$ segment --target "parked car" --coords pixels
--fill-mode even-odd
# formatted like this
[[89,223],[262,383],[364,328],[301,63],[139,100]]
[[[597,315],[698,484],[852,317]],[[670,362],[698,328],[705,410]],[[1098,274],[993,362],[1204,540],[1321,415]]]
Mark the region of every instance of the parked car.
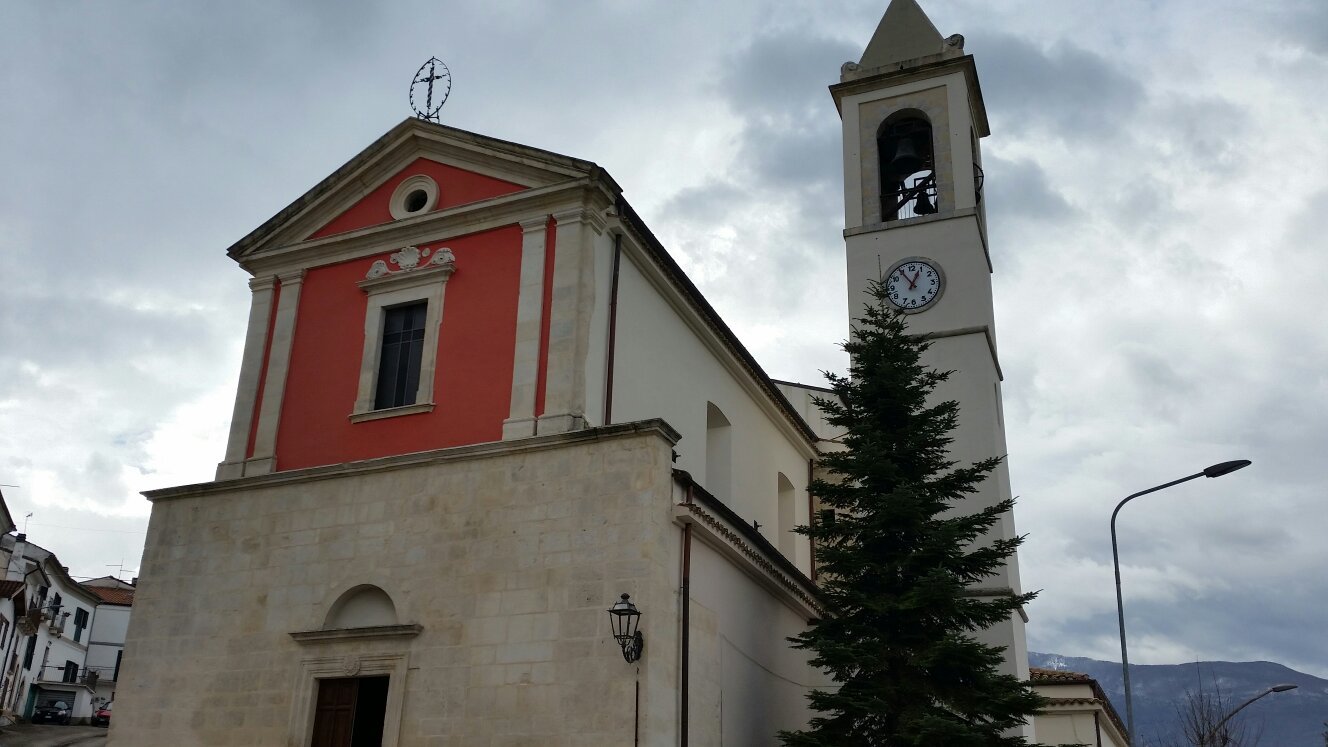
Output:
[[56,701],[36,708],[31,718],[31,723],[55,723],[69,725],[71,717],[71,710],[69,705],[63,701]]
[[95,711],[91,719],[91,725],[98,726],[109,727],[109,723],[111,718],[112,712],[113,702],[107,702]]

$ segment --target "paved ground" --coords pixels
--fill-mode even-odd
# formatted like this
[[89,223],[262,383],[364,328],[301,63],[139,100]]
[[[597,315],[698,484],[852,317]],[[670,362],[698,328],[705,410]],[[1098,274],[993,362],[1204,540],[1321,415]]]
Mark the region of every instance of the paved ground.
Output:
[[0,728],[0,747],[92,747],[105,744],[107,729],[102,727],[16,724]]

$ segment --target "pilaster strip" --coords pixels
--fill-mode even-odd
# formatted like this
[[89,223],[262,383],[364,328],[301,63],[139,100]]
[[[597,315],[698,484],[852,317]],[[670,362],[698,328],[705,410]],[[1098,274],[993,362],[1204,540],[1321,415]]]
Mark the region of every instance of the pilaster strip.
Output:
[[262,363],[275,291],[276,276],[265,276],[251,279],[249,285],[251,292],[251,303],[236,396],[225,455],[225,462],[233,464],[243,462],[256,409],[259,384],[263,374]]
[[540,368],[540,348],[543,313],[546,240],[548,216],[540,217],[519,222],[523,232],[511,397],[508,420],[504,422],[503,439],[535,436],[536,397]]
[[278,275],[281,288],[276,314],[267,369],[265,373],[263,398],[261,404],[252,460],[270,460],[275,457],[275,443],[289,366],[301,287],[304,276],[304,270]]
[[589,210],[579,207],[554,214],[557,252],[554,259],[551,319],[558,322],[550,324],[545,382],[545,407],[540,419],[540,432],[559,432],[580,427],[584,420],[586,385],[585,359],[589,344],[589,330],[594,301],[594,271],[592,237],[595,227]]

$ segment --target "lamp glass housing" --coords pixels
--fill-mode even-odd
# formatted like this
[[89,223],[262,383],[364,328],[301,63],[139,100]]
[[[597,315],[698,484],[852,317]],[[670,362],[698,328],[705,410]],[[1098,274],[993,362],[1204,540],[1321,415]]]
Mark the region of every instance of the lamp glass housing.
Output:
[[607,610],[610,616],[614,638],[620,646],[625,660],[629,663],[637,661],[640,657],[644,643],[642,634],[639,630],[640,612],[630,600],[630,596],[624,592],[619,601]]

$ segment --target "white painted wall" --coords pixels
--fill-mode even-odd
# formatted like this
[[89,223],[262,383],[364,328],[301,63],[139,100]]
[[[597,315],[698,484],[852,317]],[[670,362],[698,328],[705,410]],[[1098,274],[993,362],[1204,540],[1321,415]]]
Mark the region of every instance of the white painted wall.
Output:
[[[39,686],[45,691],[68,691],[73,693],[73,719],[85,719],[91,716],[93,691],[81,684],[62,682],[64,665],[71,661],[76,664],[81,675],[86,664],[91,628],[95,623],[93,612],[98,600],[58,572],[54,556],[48,554],[44,562],[50,583],[44,605],[50,605],[57,593],[61,596],[62,611],[71,613],[60,626],[60,616],[55,619],[57,632],[52,631],[51,620],[38,627],[37,642],[31,668],[25,671],[21,667],[26,641],[17,649],[21,673],[32,686]],[[89,626],[83,629],[80,641],[74,642],[74,618],[76,609],[85,609],[89,616]],[[28,700],[28,693],[24,692],[18,706],[25,710]]]
[[1076,745],[1088,745],[1106,747],[1126,747],[1126,741],[1109,717],[1102,705],[1095,703],[1096,695],[1088,684],[1037,683],[1033,687],[1039,694],[1053,700],[1046,709],[1034,718],[1038,741],[1050,747],[1068,747]]
[[585,416],[587,425],[595,426],[604,424],[604,411],[607,365],[608,334],[614,246],[614,239],[612,233],[600,233],[593,236],[593,281],[594,294],[586,361],[586,399]]
[[103,604],[98,607],[93,621],[92,635],[89,641],[86,665],[88,669],[97,671],[99,675],[98,696],[104,698],[110,698],[115,686],[115,668],[117,655],[123,648],[132,608],[124,606]]
[[[790,382],[777,382],[776,386],[791,404],[793,408],[813,430],[819,438],[827,441],[838,438],[844,434],[844,429],[834,427],[826,422],[825,414],[815,403],[815,398],[826,398],[834,395],[822,386]],[[818,447],[823,451],[834,446],[833,444],[822,443]]]
[[824,675],[808,665],[806,653],[792,649],[784,638],[806,630],[806,620],[736,565],[703,542],[694,542],[692,553],[691,596],[691,670],[689,735],[695,744],[774,745],[777,730],[803,728],[810,716],[805,694],[813,687],[827,685]]
[[[703,484],[708,473],[706,447],[707,403],[715,404],[731,424],[729,492],[713,491],[746,520],[759,522],[763,535],[779,548],[778,475],[783,472],[795,486],[796,523],[807,524],[807,471],[812,448],[791,433],[766,397],[743,385],[745,374],[736,373],[724,362],[727,355],[705,341],[714,334],[668,299],[668,289],[662,290],[649,279],[654,268],[641,266],[632,252],[624,251],[620,272],[614,380],[613,419],[621,422],[661,417],[682,434],[676,464]],[[798,535],[794,542],[794,561],[805,574],[810,571],[810,554],[807,539]]]

